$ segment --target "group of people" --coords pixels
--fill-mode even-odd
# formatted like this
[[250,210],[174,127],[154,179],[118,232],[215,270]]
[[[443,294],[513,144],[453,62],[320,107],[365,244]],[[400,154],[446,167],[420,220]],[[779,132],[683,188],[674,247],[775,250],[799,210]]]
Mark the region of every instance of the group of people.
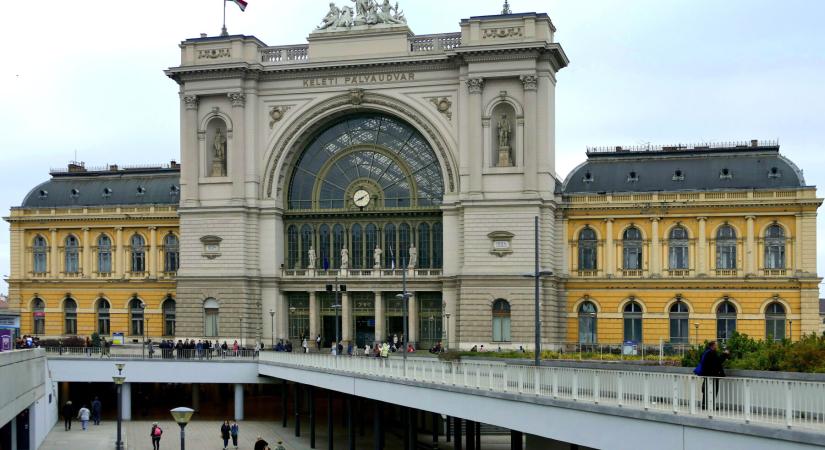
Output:
[[102,409],[102,404],[97,396],[91,403],[91,409],[88,408],[86,404],[82,404],[81,408],[76,411],[74,406],[71,400],[67,400],[63,406],[61,412],[61,414],[64,420],[64,431],[70,431],[72,427],[72,422],[75,418],[81,421],[81,427],[83,431],[87,430],[90,419],[94,425],[100,425]]
[[15,348],[18,349],[36,348],[40,347],[40,341],[38,337],[34,336],[26,335],[17,338],[15,342]]
[[[236,339],[230,346],[225,340],[221,345],[217,341],[203,340],[188,339],[184,340],[178,340],[176,343],[172,340],[162,340],[158,345],[163,359],[212,359],[217,351],[218,357],[222,358],[239,356],[245,348],[241,347]],[[150,339],[147,343],[149,350],[150,358],[154,353],[154,346]]]
[[[287,340],[285,343],[283,339],[280,339],[278,343],[274,346],[274,351],[279,352],[292,352],[293,350],[293,346],[291,342]],[[303,340],[306,341],[306,339]]]
[[[239,449],[238,441],[240,430],[239,424],[235,421],[226,420],[221,424],[220,431],[220,437],[224,450],[228,450],[230,439],[235,450]],[[153,450],[159,450],[163,431],[157,422],[153,422],[150,431],[150,437],[152,444]],[[287,450],[283,445],[282,441],[278,441],[277,446],[273,449],[269,447],[269,443],[259,435],[255,440],[254,450]]]

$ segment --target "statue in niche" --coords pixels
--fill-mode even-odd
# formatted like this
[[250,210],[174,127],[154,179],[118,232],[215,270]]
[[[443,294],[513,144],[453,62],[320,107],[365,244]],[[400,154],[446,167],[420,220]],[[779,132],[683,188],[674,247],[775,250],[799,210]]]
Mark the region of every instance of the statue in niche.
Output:
[[342,248],[341,251],[341,269],[345,270],[348,269],[348,262],[349,258],[348,249],[346,248]]
[[313,244],[312,246],[311,244],[308,252],[309,268],[310,269],[315,269],[316,259],[316,255]]
[[329,3],[330,9],[326,16],[322,19],[322,23],[316,29],[321,30],[334,26],[338,26],[339,18],[341,14],[341,10],[333,3]]
[[227,141],[220,128],[217,128],[213,142],[213,160],[211,172],[211,176],[226,176],[226,145]]
[[412,269],[416,268],[418,255],[417,249],[414,244],[412,244],[409,250],[409,260],[408,269]]
[[373,268],[376,269],[380,269],[381,265],[381,258],[383,253],[382,249],[376,246],[376,247],[373,254],[374,264]]
[[514,165],[511,150],[510,144],[512,129],[510,121],[506,113],[502,113],[498,122],[498,166],[506,167]]

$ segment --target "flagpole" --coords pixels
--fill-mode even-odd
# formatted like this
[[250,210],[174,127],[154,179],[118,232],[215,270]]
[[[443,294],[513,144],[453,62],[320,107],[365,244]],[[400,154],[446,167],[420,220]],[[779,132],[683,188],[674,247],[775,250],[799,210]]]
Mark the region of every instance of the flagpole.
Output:
[[223,23],[221,32],[221,36],[228,36],[228,34],[226,26],[226,0],[223,0]]

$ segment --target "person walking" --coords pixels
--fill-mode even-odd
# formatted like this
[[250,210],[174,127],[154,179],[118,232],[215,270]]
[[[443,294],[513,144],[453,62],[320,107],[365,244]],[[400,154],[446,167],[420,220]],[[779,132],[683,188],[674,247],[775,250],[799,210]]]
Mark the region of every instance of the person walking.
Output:
[[304,353],[308,353],[308,342],[306,338],[303,338],[302,341],[302,348]]
[[[730,356],[730,352],[726,349],[721,355],[718,351],[718,345],[716,341],[710,341],[702,354],[698,365],[694,370],[694,374],[704,378],[702,385],[702,399],[701,406],[703,410],[707,409],[707,400],[711,395],[715,398],[713,404],[715,405],[716,394],[719,389],[719,379],[726,376],[723,365],[725,360]],[[712,392],[708,395],[708,385],[712,384]],[[708,382],[712,379],[713,383]]]
[[163,431],[159,426],[157,422],[153,422],[152,429],[151,427],[150,434],[151,440],[152,442],[153,450],[159,450],[160,446],[160,442]]
[[263,439],[259,434],[254,445],[254,450],[270,450],[269,445],[268,447],[268,442]]
[[319,353],[321,349],[321,336],[322,335],[318,334],[315,340],[316,345],[316,349]]
[[228,420],[225,420],[221,426],[220,430],[221,438],[223,442],[223,450],[226,450],[227,448],[230,437],[230,426]]
[[92,418],[94,425],[100,425],[102,409],[102,405],[98,397],[96,396],[91,404]]
[[82,430],[86,432],[88,424],[91,414],[90,410],[85,406],[87,405],[83,405],[78,412],[77,418],[81,421]]
[[64,404],[61,412],[64,419],[64,427],[65,431],[71,431],[72,421],[74,417],[74,409],[70,400]]
[[230,434],[234,448],[236,450],[238,449],[239,426],[236,421],[233,420],[230,427]]

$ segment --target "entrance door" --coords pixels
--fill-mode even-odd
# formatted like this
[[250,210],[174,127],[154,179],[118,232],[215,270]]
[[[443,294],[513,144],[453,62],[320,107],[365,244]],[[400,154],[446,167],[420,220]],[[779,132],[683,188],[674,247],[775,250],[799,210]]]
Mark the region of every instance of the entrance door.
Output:
[[[321,332],[322,336],[322,346],[326,348],[330,348],[332,343],[336,337],[336,316],[328,315],[322,317],[322,328]],[[337,316],[338,328],[338,336],[340,339],[342,332],[342,320],[341,315]]]
[[403,341],[404,320],[403,316],[388,316],[387,319],[387,341],[391,343],[393,335],[397,335],[400,346]]
[[359,348],[363,348],[367,344],[372,345],[375,339],[375,321],[374,317],[368,316],[355,316],[355,336],[356,344]]

